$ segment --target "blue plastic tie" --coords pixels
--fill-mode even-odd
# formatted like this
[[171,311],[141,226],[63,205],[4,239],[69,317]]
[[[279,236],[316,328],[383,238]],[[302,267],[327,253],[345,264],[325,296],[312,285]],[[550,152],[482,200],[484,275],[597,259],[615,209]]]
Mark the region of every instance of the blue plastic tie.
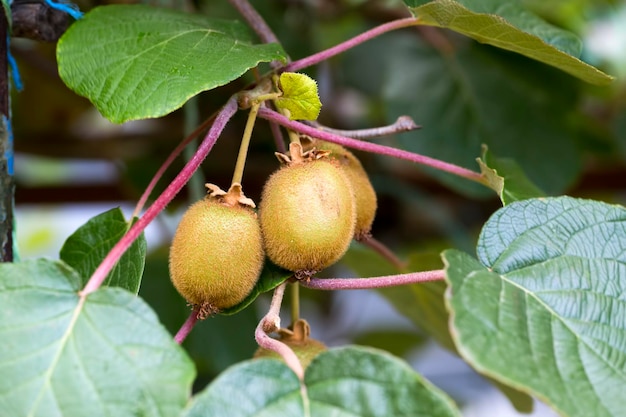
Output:
[[12,127],[10,121],[6,116],[2,115],[2,122],[4,126],[7,130],[7,142],[5,150],[4,157],[7,162],[7,171],[10,176],[14,175],[14,165],[13,142],[13,134]]
[[9,46],[9,42],[7,39],[7,58],[9,66],[11,70],[12,80],[18,92],[21,92],[23,89],[23,85],[17,64],[13,56],[10,51]]
[[50,0],[45,0],[45,3],[50,7],[57,10],[62,11],[68,14],[76,20],[83,18],[83,13],[79,10],[77,6],[71,3],[57,2]]

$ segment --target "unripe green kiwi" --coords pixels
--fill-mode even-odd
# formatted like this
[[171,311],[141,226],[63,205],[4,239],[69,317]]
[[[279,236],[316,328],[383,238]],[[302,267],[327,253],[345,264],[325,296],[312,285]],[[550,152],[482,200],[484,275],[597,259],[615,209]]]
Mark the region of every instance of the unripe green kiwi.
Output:
[[[321,353],[327,350],[326,345],[319,341],[309,337],[310,329],[308,323],[303,320],[297,320],[293,326],[293,330],[287,329],[278,329],[279,340],[289,346],[294,352],[298,358],[301,364],[303,369],[306,369],[312,360]],[[272,358],[281,359],[280,355],[273,351],[259,347],[254,354],[253,358]]]
[[232,201],[225,202],[223,196],[209,196],[190,207],[183,216],[176,231],[170,248],[169,265],[171,280],[178,291],[190,304],[199,305],[205,315],[215,313],[238,304],[251,292],[258,279],[264,260],[261,231],[256,215],[250,207]]
[[324,269],[339,260],[347,250],[353,235],[356,216],[353,193],[348,179],[337,163],[326,158],[311,160],[294,160],[292,154],[292,163],[285,166],[271,175],[264,187],[259,208],[259,215],[267,257],[281,267],[304,275]]
[[354,193],[356,209],[355,239],[360,240],[361,238],[370,234],[377,208],[377,196],[368,176],[361,163],[352,153],[340,145],[328,142],[317,140],[312,144],[316,149],[330,152],[330,158],[335,159],[340,165],[346,174],[352,186]]

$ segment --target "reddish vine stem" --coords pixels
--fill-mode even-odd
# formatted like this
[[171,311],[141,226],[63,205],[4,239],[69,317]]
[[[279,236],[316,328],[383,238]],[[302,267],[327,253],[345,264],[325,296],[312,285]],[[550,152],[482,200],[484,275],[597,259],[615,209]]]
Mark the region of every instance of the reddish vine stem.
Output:
[[157,171],[139,199],[131,218],[138,217],[146,202],[158,182],[169,167],[191,141],[195,138],[213,122],[216,115],[214,114],[207,119],[198,127],[193,131],[173,150],[165,161]]
[[82,297],[98,289],[106,278],[108,274],[123,254],[142,232],[163,209],[169,204],[190,178],[207,156],[227,123],[238,109],[236,97],[232,96],[218,113],[213,124],[193,157],[184,167],[164,191],[111,250],[92,275],[86,285],[81,292]]
[[265,108],[259,110],[258,116],[265,119],[279,124],[287,128],[322,140],[339,144],[348,147],[364,151],[393,157],[406,160],[423,165],[428,166],[446,172],[486,185],[486,181],[482,174],[456,165],[433,158],[399,149],[349,138],[342,136],[319,130],[299,122],[290,120],[279,113]]
[[388,32],[406,27],[413,26],[419,23],[419,19],[412,17],[392,21],[381,25],[360,34],[348,40],[328,49],[293,62],[284,67],[284,71],[295,72],[301,69],[317,64],[369,40]]
[[297,356],[289,346],[282,342],[269,336],[268,333],[277,331],[280,327],[280,320],[279,313],[287,283],[286,282],[275,288],[269,311],[259,323],[255,331],[255,338],[258,344],[263,348],[276,352],[283,358],[285,362],[296,374],[301,381],[304,376],[304,371],[300,362]]
[[301,285],[312,289],[323,290],[345,290],[368,289],[397,286],[409,284],[413,284],[441,280],[445,278],[445,270],[435,270],[378,277],[364,278],[312,278],[307,282],[304,280],[300,281]]
[[198,320],[198,315],[200,312],[201,306],[197,306],[193,308],[191,313],[187,319],[176,334],[174,340],[177,344],[181,344],[186,338],[194,327]]

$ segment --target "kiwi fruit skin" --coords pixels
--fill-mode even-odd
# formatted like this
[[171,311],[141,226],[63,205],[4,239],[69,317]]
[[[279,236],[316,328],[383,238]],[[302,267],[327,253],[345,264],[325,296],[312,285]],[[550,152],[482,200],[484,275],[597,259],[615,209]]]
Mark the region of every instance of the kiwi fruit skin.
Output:
[[354,236],[356,240],[360,240],[365,236],[370,235],[377,209],[377,195],[362,164],[354,154],[340,145],[319,140],[313,142],[312,146],[319,150],[330,152],[329,158],[337,161],[349,180],[353,189],[356,207],[356,219]]
[[259,208],[259,215],[267,256],[274,263],[291,271],[319,271],[331,265],[340,259],[347,250],[353,236],[356,216],[353,192],[348,179],[336,163],[326,158],[286,165],[271,175],[264,187]]
[[178,226],[171,245],[169,259],[170,276],[174,286],[183,297],[191,304],[200,306],[211,314],[238,304],[251,292],[258,279],[264,260],[264,255],[261,232],[257,217],[253,210],[245,206],[224,204],[217,199],[208,197],[190,206],[183,216]]

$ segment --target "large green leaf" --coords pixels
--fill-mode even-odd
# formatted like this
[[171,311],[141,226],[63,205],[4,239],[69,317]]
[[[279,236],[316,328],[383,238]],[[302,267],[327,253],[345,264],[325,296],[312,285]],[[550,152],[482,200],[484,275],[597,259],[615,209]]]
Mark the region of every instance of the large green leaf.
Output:
[[209,417],[227,415],[233,417],[287,417],[309,415],[313,417],[347,417],[360,416],[364,417],[413,416],[444,417],[460,415],[453,403],[445,394],[426,381],[402,361],[384,352],[360,347],[346,347],[328,350],[316,357],[306,370],[304,381],[306,390],[302,390],[296,375],[284,364],[278,360],[262,359],[241,363],[227,370],[199,395],[194,400],[184,417]]
[[342,416],[384,417],[404,415],[415,417],[461,416],[449,397],[412,370],[407,364],[383,351],[360,347],[345,347],[326,351],[316,357],[306,370],[305,381],[311,407],[311,417]]
[[71,26],[58,42],[57,55],[60,76],[67,85],[79,94],[89,98],[103,115],[113,122],[120,123],[130,120],[163,116],[179,108],[192,96],[230,82],[261,62],[285,59],[285,53],[278,44],[252,44],[247,28],[237,22],[212,19],[203,16],[184,13],[169,9],[138,5],[113,5],[95,8]]
[[[549,194],[560,193],[576,179],[581,167],[581,156],[577,145],[578,135],[571,122],[571,115],[575,112],[579,83],[557,71],[533,61],[474,43],[460,44],[453,54],[444,54],[428,45],[409,37],[398,36],[389,48],[394,50],[387,62],[387,73],[382,92],[387,101],[388,117],[391,121],[401,114],[409,114],[425,128],[398,136],[401,146],[409,150],[477,170],[476,158],[481,154],[483,144],[500,157],[514,159],[532,182]],[[473,190],[467,183],[449,175],[433,172],[463,193]]]
[[0,264],[0,366],[0,408],[2,415],[11,416],[53,417],[116,416],[158,416],[169,417],[178,415],[188,400],[195,372],[192,364],[182,349],[174,343],[170,334],[159,324],[156,316],[141,299],[120,288],[103,288],[81,299],[78,294],[81,284],[81,277],[64,263],[45,260],[39,260],[13,264]]
[[[104,258],[113,247],[128,230],[129,226],[120,208],[114,208],[91,219],[74,232],[66,241],[60,251],[60,258],[79,273],[84,285]],[[124,288],[133,293],[138,293],[144,268],[147,245],[144,235],[142,233],[139,238],[131,245],[111,271],[104,282],[105,286],[116,286]]]
[[524,8],[520,1],[482,0],[469,0],[459,1],[449,0],[419,1],[404,1],[411,6],[418,6],[411,9],[415,16],[419,18],[421,23],[450,29],[463,34],[481,42],[524,55],[560,69],[589,83],[600,85],[606,85],[612,82],[613,78],[577,58],[581,51],[581,43],[573,34],[553,26],[544,21]]
[[626,389],[626,273],[626,209],[598,202],[562,197],[525,200],[511,204],[495,213],[483,228],[478,245],[479,261],[462,252],[451,250],[444,253],[450,290],[446,301],[452,316],[452,333],[459,352],[470,364],[483,373],[542,399],[564,415],[585,417],[626,416],[623,394]]
[[[444,294],[447,287],[443,281],[425,283],[377,289],[391,304],[398,312],[413,322],[423,331],[451,352],[458,353],[450,334],[449,323],[449,315],[444,302]],[[370,250],[351,248],[341,261],[346,264],[362,276],[387,275],[397,273],[394,268],[377,254]],[[425,252],[417,252],[410,255],[408,269],[412,271],[432,270],[443,267],[439,253]],[[494,380],[489,380],[507,397],[515,408],[521,412],[531,412],[533,407],[533,399],[527,395],[504,385]]]

